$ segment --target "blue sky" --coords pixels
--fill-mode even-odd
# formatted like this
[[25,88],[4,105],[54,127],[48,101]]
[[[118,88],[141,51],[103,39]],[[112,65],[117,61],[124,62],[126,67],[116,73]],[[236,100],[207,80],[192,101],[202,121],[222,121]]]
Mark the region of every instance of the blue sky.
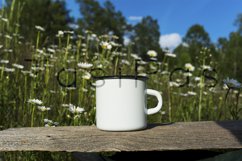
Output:
[[[238,14],[242,12],[242,0],[110,0],[115,6],[116,10],[120,10],[126,18],[129,23],[134,24],[140,21],[142,17],[149,15],[158,20],[162,36],[160,42],[168,46],[176,45],[180,43],[181,39],[186,33],[189,27],[196,23],[203,25],[205,29],[209,34],[213,42],[216,42],[219,37],[228,37],[230,32],[235,31],[236,27],[234,26],[234,22]],[[67,0],[68,7],[71,11],[71,15],[75,17],[80,17],[79,6],[75,4],[75,0]],[[97,0],[102,3],[106,0]]]
[[[203,25],[205,29],[209,34],[213,42],[216,42],[219,37],[228,37],[230,32],[235,31],[236,27],[234,26],[234,22],[238,14],[242,12],[242,0],[109,0],[114,4],[116,9],[122,12],[128,22],[132,24],[138,23],[143,17],[149,15],[158,20],[161,36],[160,41],[160,45],[163,47],[175,48],[181,41],[182,38],[186,33],[189,27],[195,24],[199,24]],[[67,4],[67,8],[71,11],[70,14],[76,18],[80,17],[79,7],[74,0],[66,0]],[[97,0],[102,3],[106,0]]]

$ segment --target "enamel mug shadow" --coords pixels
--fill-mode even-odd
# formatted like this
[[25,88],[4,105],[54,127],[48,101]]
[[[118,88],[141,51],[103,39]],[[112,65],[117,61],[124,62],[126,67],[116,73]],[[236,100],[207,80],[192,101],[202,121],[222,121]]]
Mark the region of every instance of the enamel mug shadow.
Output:
[[[162,107],[162,96],[158,91],[150,89],[146,89],[146,83],[147,77],[139,76],[122,76],[121,78],[117,77],[110,76],[106,76],[99,79],[95,81],[96,87],[96,125],[98,129],[109,131],[127,131],[138,130],[143,129],[147,127],[147,115],[154,114],[158,112]],[[147,95],[151,95],[156,97],[158,101],[157,107],[151,108],[147,108]]]

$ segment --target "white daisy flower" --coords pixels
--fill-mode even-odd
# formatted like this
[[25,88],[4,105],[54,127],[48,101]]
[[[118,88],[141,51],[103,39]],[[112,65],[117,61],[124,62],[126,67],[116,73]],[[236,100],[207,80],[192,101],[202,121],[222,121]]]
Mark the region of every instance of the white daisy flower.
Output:
[[149,50],[147,53],[147,55],[149,55],[151,57],[156,57],[157,56],[157,52],[153,50]]
[[23,65],[17,64],[12,64],[12,66],[18,69],[23,69],[25,67]]
[[59,29],[57,36],[58,37],[63,37],[64,36],[64,32],[60,30]]
[[88,80],[91,78],[91,74],[89,72],[85,72],[82,76],[83,79]]
[[197,82],[198,82],[202,79],[200,77],[196,77],[193,79]]
[[191,72],[187,72],[183,74],[185,77],[191,77],[192,75],[192,73]]
[[32,73],[30,71],[26,71],[22,70],[21,73],[25,75]]
[[131,57],[135,59],[136,60],[141,60],[141,58],[136,54],[131,54]]
[[81,68],[88,69],[92,67],[94,65],[89,63],[83,62],[81,62],[76,65]]
[[4,70],[6,72],[14,72],[16,70],[13,68],[9,68],[5,67]]
[[9,60],[0,60],[0,63],[3,64],[8,64],[9,62]]
[[162,71],[161,74],[164,75],[169,75],[171,73],[167,71]]
[[77,107],[72,104],[69,104],[69,111],[74,114],[79,114],[85,111],[84,108],[81,108],[77,106]]
[[143,65],[149,64],[148,63],[142,60],[143,61],[138,61],[138,64]]
[[13,49],[4,49],[4,52],[11,53],[13,52]]
[[39,26],[35,26],[36,29],[40,31],[44,32],[45,30],[43,27]]
[[6,38],[10,40],[12,40],[12,36],[8,35],[5,35],[5,39]]
[[138,66],[137,70],[140,71],[144,71],[146,69],[142,66]]
[[211,70],[212,69],[211,66],[205,65],[203,65],[202,68],[204,70]]
[[82,88],[83,93],[84,92],[88,92],[88,89],[84,88]]
[[194,71],[195,69],[195,68],[192,64],[188,63],[185,64],[185,69],[190,71]]
[[103,65],[102,64],[98,64],[97,67],[98,68],[103,68]]
[[169,82],[169,86],[172,87],[179,87],[180,85],[178,83],[174,82]]
[[36,71],[44,71],[45,68],[43,67],[31,67],[31,70]]
[[8,19],[7,18],[3,18],[2,16],[1,20],[4,22],[8,22]]
[[47,51],[51,53],[55,53],[55,50],[50,48],[47,48]]
[[112,49],[112,45],[110,43],[106,42],[101,42],[100,44],[103,49],[111,50]]
[[111,40],[110,45],[115,46],[119,46],[119,44],[118,44],[113,41],[112,42]]
[[146,77],[148,75],[145,73],[141,73],[139,74],[138,75],[138,76],[142,76]]
[[91,37],[96,38],[98,36],[95,34],[91,34]]
[[50,93],[54,94],[58,92],[57,91],[51,90],[50,89]]
[[153,57],[151,58],[149,59],[155,61],[159,60],[155,57]]
[[51,68],[55,66],[52,64],[44,64],[45,67],[50,67]]
[[129,67],[130,63],[128,60],[122,60],[121,63],[124,64],[128,65]]
[[187,94],[191,96],[196,96],[198,94],[192,91],[188,91]]
[[63,104],[60,106],[65,107],[69,107],[71,105],[69,104]]
[[30,77],[35,78],[37,77],[37,75],[31,72],[29,74]]
[[51,122],[52,124],[52,120],[50,120],[46,118],[44,119],[44,123],[48,123]]
[[165,53],[165,56],[172,57],[172,58],[176,58],[176,55],[175,54],[168,52],[170,53]]
[[40,105],[43,103],[41,100],[37,99],[29,99],[28,102],[29,103]]
[[76,88],[74,87],[66,87],[67,90],[76,90]]
[[44,54],[44,51],[39,49],[35,50],[40,54]]
[[52,109],[49,107],[42,106],[38,106],[38,109],[42,112],[48,111]]
[[3,18],[2,16],[1,20],[7,23],[8,21],[8,19],[7,18]]

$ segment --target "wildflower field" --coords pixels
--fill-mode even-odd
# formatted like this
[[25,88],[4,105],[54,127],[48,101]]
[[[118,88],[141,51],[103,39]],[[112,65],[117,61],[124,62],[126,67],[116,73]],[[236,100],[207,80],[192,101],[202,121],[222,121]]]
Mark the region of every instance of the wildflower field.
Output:
[[[33,29],[36,34],[34,43],[26,41],[24,35],[19,35],[19,30],[18,17],[20,13],[13,15],[9,12],[2,10],[0,17],[0,128],[5,129],[13,127],[39,127],[72,126],[95,125],[95,77],[107,75],[133,75],[137,74],[149,77],[148,82],[148,88],[157,90],[163,95],[163,109],[157,114],[148,116],[148,123],[160,123],[184,121],[227,120],[237,120],[242,118],[241,108],[241,96],[240,91],[241,85],[236,79],[224,78],[220,75],[221,71],[218,66],[219,62],[213,58],[213,51],[206,47],[202,47],[196,63],[192,62],[185,62],[179,65],[175,64],[179,60],[177,55],[168,50],[161,53],[155,51],[151,48],[146,54],[148,58],[144,59],[132,50],[133,43],[125,45],[119,43],[120,38],[112,34],[102,35],[98,35],[93,31],[86,30],[83,34],[79,34],[71,30],[65,31],[57,30],[53,43],[45,43],[46,37],[44,38],[45,28],[36,25]],[[52,160],[67,160],[71,158],[70,154],[58,153],[47,153],[44,155],[34,152],[3,153],[3,157],[7,160]],[[157,102],[153,97],[148,97],[148,105],[155,106]],[[158,58],[160,54],[162,58]]]

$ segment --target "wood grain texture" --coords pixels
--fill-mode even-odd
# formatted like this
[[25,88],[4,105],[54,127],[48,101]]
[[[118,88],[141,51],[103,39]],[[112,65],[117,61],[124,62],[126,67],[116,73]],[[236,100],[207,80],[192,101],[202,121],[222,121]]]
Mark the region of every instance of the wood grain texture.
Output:
[[95,126],[57,127],[46,127],[24,128],[16,128],[0,131],[0,151],[52,151],[85,152],[125,151],[153,151],[176,150],[189,150],[230,149],[242,149],[242,121],[232,121],[218,122],[206,121],[204,122],[183,122],[168,124],[162,124],[150,125],[146,130],[127,132],[109,132],[98,130]]

